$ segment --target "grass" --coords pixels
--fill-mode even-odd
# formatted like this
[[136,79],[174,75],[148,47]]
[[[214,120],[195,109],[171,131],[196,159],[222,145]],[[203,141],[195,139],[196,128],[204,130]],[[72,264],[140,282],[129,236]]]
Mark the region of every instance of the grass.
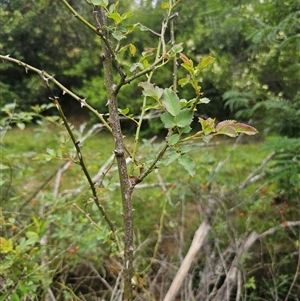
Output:
[[[167,192],[162,190],[160,186],[144,189],[136,189],[133,198],[135,224],[142,240],[156,231],[160,222],[161,214],[163,206],[167,211],[165,221],[168,227],[173,227],[177,224],[178,212],[183,200],[188,209],[195,215],[195,223],[199,222],[199,215],[195,210],[195,194],[200,200],[202,194],[207,193],[207,184],[210,180],[219,162],[230,156],[213,181],[213,190],[218,191],[231,191],[249,175],[261,162],[268,152],[263,149],[263,143],[253,143],[241,144],[236,150],[232,149],[235,139],[222,139],[214,140],[212,145],[195,144],[195,149],[191,154],[197,165],[195,177],[191,178],[182,166],[175,163],[166,166],[162,166],[157,170],[167,185]],[[74,149],[70,141],[66,141],[66,132],[64,128],[51,125],[46,127],[38,126],[29,126],[22,130],[15,128],[8,131],[3,140],[1,157],[4,165],[9,166],[5,171],[6,186],[2,186],[2,195],[3,199],[8,190],[15,199],[15,211],[21,203],[27,210],[31,207],[32,195],[35,191],[33,203],[37,200],[39,204],[47,201],[41,195],[48,194],[47,202],[52,203],[51,198],[55,185],[55,176],[39,193],[38,189],[67,159],[67,153],[73,153]],[[82,143],[82,152],[89,171],[92,176],[97,173],[99,169],[113,153],[113,138],[103,130]],[[120,215],[122,210],[118,185],[118,177],[117,172],[107,174],[105,185],[106,189],[100,191],[103,205],[118,227],[122,226]],[[59,186],[60,192],[76,188],[88,184],[78,164],[73,163],[61,176]],[[74,213],[73,201],[90,212],[96,221],[100,218],[89,200],[90,194],[87,186],[84,191],[74,196],[64,204]],[[140,156],[143,160],[155,152],[160,142],[155,142],[151,145],[140,145]],[[60,147],[63,151],[63,158],[54,158],[48,161],[42,157],[48,154],[47,149],[58,150]],[[232,192],[240,196],[234,198],[237,204],[245,197],[252,194],[256,188],[250,186],[244,193]],[[151,184],[160,182],[154,172],[147,178],[143,184]],[[131,142],[130,136],[125,142],[130,149]],[[248,208],[238,209],[247,212]],[[9,183],[11,174],[13,181]],[[225,206],[233,206],[231,202]]]
[[[133,196],[135,247],[142,246],[136,256],[135,269],[140,272],[148,265],[161,227],[163,236],[159,250],[161,258],[170,258],[171,262],[177,262],[178,235],[182,231],[180,246],[184,255],[187,250],[192,237],[203,217],[209,190],[219,202],[211,224],[213,229],[212,235],[220,238],[225,245],[230,240],[232,228],[239,237],[252,230],[261,232],[290,218],[297,221],[298,215],[294,207],[287,208],[285,203],[271,207],[272,196],[276,193],[276,185],[267,185],[264,178],[240,191],[236,188],[259,166],[270,151],[265,145],[269,142],[243,143],[233,150],[234,139],[220,138],[207,145],[195,144],[191,154],[197,165],[195,177],[190,177],[181,165],[174,163],[166,166],[162,165],[141,184],[159,184],[159,175],[167,186],[165,190],[159,185],[143,188],[136,188]],[[0,218],[2,228],[0,232],[2,237],[12,237],[14,246],[22,246],[22,239],[36,233],[40,240],[50,227],[51,233],[46,247],[48,257],[53,259],[49,267],[55,271],[67,268],[77,274],[83,273],[85,263],[89,262],[98,270],[107,269],[118,270],[118,266],[112,264],[117,260],[116,246],[104,221],[90,199],[91,195],[88,188],[69,197],[64,197],[63,191],[77,188],[87,184],[80,167],[74,163],[58,178],[53,177],[45,187],[38,189],[68,158],[74,151],[73,145],[67,138],[65,128],[52,126],[29,126],[22,130],[15,128],[10,129],[3,138],[1,146],[1,163],[2,170],[1,183],[2,207]],[[82,152],[89,171],[93,177],[112,154],[114,147],[113,138],[103,130],[81,143]],[[118,173],[107,171],[103,186],[97,188],[102,204],[115,224],[120,236],[122,236],[122,211],[118,185]],[[160,141],[140,145],[140,160],[146,160],[157,151]],[[34,248],[24,250],[29,258],[40,260],[43,249]],[[63,155],[59,158],[46,157],[54,150],[56,154],[59,148]],[[132,142],[131,137],[127,137],[125,143],[130,149]],[[218,165],[226,158],[222,167],[213,178]],[[284,236],[278,240],[275,236],[276,243],[282,247]],[[59,194],[54,196],[55,186],[59,184]],[[52,272],[47,271],[41,276],[46,279],[48,274],[52,277]],[[22,261],[28,270],[32,267],[29,262]],[[76,129],[77,140],[81,140],[80,130]],[[115,168],[115,161],[110,169]],[[10,276],[18,270],[14,269]],[[90,129],[86,128],[84,133]]]

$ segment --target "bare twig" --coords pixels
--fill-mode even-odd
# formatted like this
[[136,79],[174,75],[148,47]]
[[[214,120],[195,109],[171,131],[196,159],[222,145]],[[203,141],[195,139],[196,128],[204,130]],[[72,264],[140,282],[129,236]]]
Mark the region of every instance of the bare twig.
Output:
[[250,184],[257,180],[257,174],[267,165],[269,161],[273,159],[273,157],[277,154],[275,153],[277,152],[273,151],[263,160],[259,167],[252,172],[238,187],[238,190],[241,190],[245,188]]

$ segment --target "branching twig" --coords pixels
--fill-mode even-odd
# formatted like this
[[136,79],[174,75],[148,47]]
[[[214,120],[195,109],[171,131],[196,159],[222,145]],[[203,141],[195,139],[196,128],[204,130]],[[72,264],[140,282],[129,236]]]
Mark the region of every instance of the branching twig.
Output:
[[105,126],[108,131],[111,132],[111,128],[104,118],[103,116],[104,115],[99,113],[99,112],[86,102],[86,99],[83,99],[64,86],[52,76],[51,76],[46,72],[36,68],[19,60],[12,58],[8,55],[4,55],[6,56],[0,54],[0,58],[3,60],[9,61],[17,64],[20,66],[24,67],[26,71],[30,70],[40,75],[42,74],[43,76],[44,81],[48,82],[50,81],[52,82],[63,91],[63,95],[65,93],[69,95],[76,100],[81,104],[81,107],[85,107],[90,111],[95,114]]
[[53,99],[56,105],[61,118],[63,119],[64,123],[64,124],[73,143],[76,149],[77,155],[79,160],[78,163],[81,167],[83,171],[91,189],[94,201],[101,213],[105,219],[114,235],[116,231],[114,223],[111,221],[103,207],[100,203],[96,190],[95,185],[88,171],[84,160],[81,151],[80,145],[80,141],[76,141],[76,139],[72,131],[62,110],[57,99]]

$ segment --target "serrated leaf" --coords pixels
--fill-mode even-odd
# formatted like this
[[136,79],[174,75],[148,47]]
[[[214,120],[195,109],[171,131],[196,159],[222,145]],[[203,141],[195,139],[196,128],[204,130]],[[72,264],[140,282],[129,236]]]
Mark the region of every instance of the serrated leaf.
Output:
[[234,120],[226,120],[217,124],[216,129],[218,134],[223,134],[227,135],[231,137],[235,137],[239,134],[237,133],[244,133],[248,135],[255,135],[258,131],[254,128],[251,126],[241,123],[236,123],[236,121]]
[[235,123],[234,126],[235,130],[240,133],[243,133],[247,135],[254,135],[258,133],[258,131],[253,127],[249,125],[241,123]]
[[238,134],[235,129],[234,127],[229,125],[229,126],[224,127],[217,131],[217,134],[222,134],[226,135],[230,137],[237,137],[238,135]]
[[171,135],[168,139],[168,144],[171,146],[173,146],[178,143],[180,139],[180,135],[178,134],[175,134]]
[[166,153],[165,161],[165,164],[166,166],[170,164],[176,160],[180,157],[180,153],[176,152],[178,151],[172,150]]
[[177,122],[177,126],[181,128],[184,128],[188,126],[192,123],[193,119],[193,111],[189,109],[184,109],[180,111],[176,117]]
[[218,131],[225,127],[232,126],[234,125],[235,121],[233,120],[226,120],[219,122],[216,126],[216,130]]
[[196,69],[200,71],[201,70],[206,67],[210,64],[215,60],[212,56],[205,56],[207,57],[203,57],[200,62],[196,67]]
[[189,125],[180,129],[180,133],[185,133],[185,134],[189,133],[192,129],[193,128]]
[[171,115],[176,116],[178,115],[181,109],[181,105],[180,100],[176,93],[171,89],[169,88],[165,88],[167,89],[164,89],[162,97],[162,103],[164,106],[167,112],[169,112]]
[[179,157],[178,161],[188,172],[191,177],[193,177],[195,174],[195,167],[196,165],[194,161],[189,155],[186,154]]
[[176,126],[176,122],[175,117],[170,114],[171,113],[166,112],[164,113],[160,116],[161,120],[163,123],[165,128],[172,128]]
[[143,95],[146,96],[153,98],[156,100],[158,100],[162,97],[163,91],[164,90],[148,82],[142,82],[138,84],[138,85],[143,88]]

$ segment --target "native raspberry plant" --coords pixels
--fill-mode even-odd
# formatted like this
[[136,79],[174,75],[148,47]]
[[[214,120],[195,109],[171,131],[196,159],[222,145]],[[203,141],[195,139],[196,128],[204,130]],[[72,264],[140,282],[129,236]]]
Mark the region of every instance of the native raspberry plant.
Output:
[[[185,168],[189,176],[195,176],[196,164],[190,153],[198,140],[208,142],[217,135],[236,137],[240,134],[253,135],[257,133],[256,129],[249,125],[231,120],[218,122],[213,118],[196,118],[196,114],[209,101],[200,85],[202,72],[215,60],[212,56],[203,56],[198,63],[187,56],[182,43],[176,43],[174,21],[177,17],[176,8],[180,1],[171,0],[162,3],[163,18],[160,32],[156,32],[140,23],[130,23],[131,11],[120,12],[118,2],[111,4],[103,0],[86,1],[94,21],[90,22],[81,15],[65,0],[60,0],[68,10],[101,41],[101,48],[90,51],[98,51],[102,62],[103,78],[107,101],[107,111],[99,112],[90,104],[88,99],[79,96],[59,82],[59,74],[55,77],[22,61],[5,54],[0,56],[5,62],[15,63],[24,68],[28,73],[33,72],[39,75],[49,93],[49,98],[56,107],[62,123],[68,134],[67,142],[72,142],[73,150],[61,147],[58,151],[48,147],[46,156],[39,157],[46,160],[62,159],[66,161],[57,172],[67,169],[71,162],[80,166],[89,186],[90,196],[88,202],[92,202],[99,213],[99,219],[106,225],[108,230],[104,232],[98,221],[91,218],[87,209],[83,209],[75,203],[76,208],[83,213],[86,225],[91,225],[99,229],[113,253],[117,254],[121,268],[120,276],[122,296],[122,300],[134,300],[134,281],[136,277],[133,254],[135,248],[133,214],[140,214],[134,210],[133,199],[137,194],[136,186],[153,174],[160,165],[179,164]],[[82,149],[82,140],[72,127],[64,113],[59,101],[63,99],[66,93],[97,117],[103,128],[110,133],[114,141],[113,156],[102,169],[99,176],[93,176],[88,168]],[[211,229],[210,219],[219,201],[209,196],[204,219],[195,234],[192,244],[163,300],[172,300],[180,287],[197,253],[203,245]],[[146,158],[141,155],[141,129],[148,113],[160,116],[160,122],[167,133],[155,154]],[[112,188],[106,178],[115,160],[119,177],[120,192],[119,197],[122,206],[122,230],[117,229],[102,200]],[[255,232],[249,234],[241,244],[227,273],[227,279],[218,290],[213,292],[213,300],[221,300],[225,293],[229,295],[235,286],[237,266],[246,252],[256,240],[269,235],[269,231],[260,235]],[[12,263],[15,259],[15,254],[30,252],[32,247],[39,242],[44,247],[54,218],[50,216],[50,221],[42,225],[36,220],[36,224],[43,236],[43,241],[33,232],[27,231],[27,239],[15,250],[10,240],[1,238],[1,245]],[[122,90],[129,84],[134,85],[141,91],[142,104],[138,118],[132,115],[129,109],[119,107],[118,98]],[[131,35],[135,30],[152,35],[158,40],[157,44],[147,48],[139,55],[133,43],[129,43]],[[166,66],[173,69],[173,84],[166,87],[156,85],[153,80],[155,73]],[[123,128],[120,120],[123,116],[135,125],[133,144],[129,148],[124,142]],[[194,89],[193,99],[183,99],[177,87]],[[52,274],[47,269],[47,255],[41,254],[42,266],[45,270],[44,274]],[[17,288],[18,284],[7,292],[3,300],[10,297]],[[78,246],[74,245],[69,250],[71,255],[79,251]],[[53,86],[58,87],[61,91],[60,97],[55,94]],[[45,280],[44,285],[49,287],[50,277]],[[131,56],[130,60],[124,59],[124,53]],[[248,287],[254,286],[250,279],[247,283]],[[50,289],[46,294],[50,299],[52,293]],[[154,249],[153,261],[157,251],[157,244]],[[200,130],[192,130],[195,123]],[[9,118],[8,122],[13,123],[13,118]],[[19,127],[22,123],[18,120]],[[161,186],[165,187],[162,180]],[[148,270],[148,265],[143,273]],[[22,288],[25,293],[25,285]]]

